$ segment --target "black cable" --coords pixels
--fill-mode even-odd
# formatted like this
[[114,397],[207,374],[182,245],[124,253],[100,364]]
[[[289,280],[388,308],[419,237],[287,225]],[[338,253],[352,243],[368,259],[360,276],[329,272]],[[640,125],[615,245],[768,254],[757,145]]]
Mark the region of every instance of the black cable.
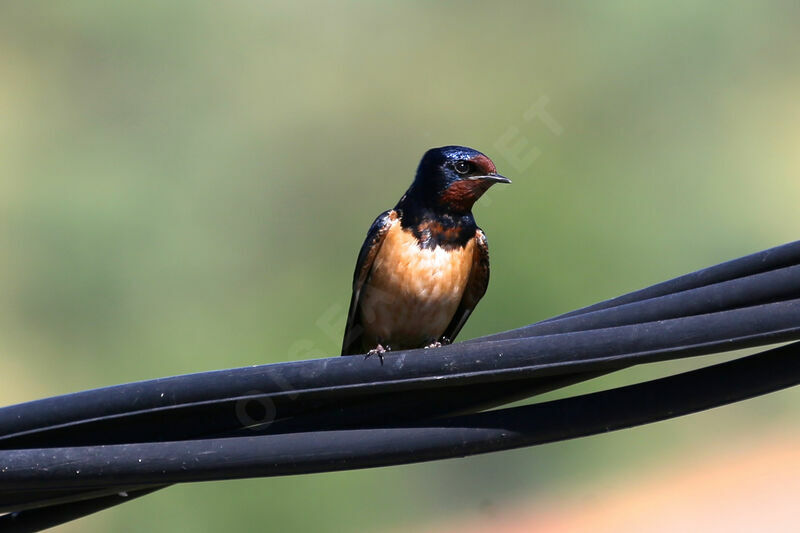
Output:
[[[668,320],[562,334],[446,346],[436,350],[435,358],[412,351],[386,355],[383,366],[376,360],[364,361],[362,357],[340,357],[188,375],[83,392],[0,409],[0,426],[5,434],[0,438],[0,448],[37,447],[44,445],[156,441],[199,437],[240,429],[243,424],[237,406],[248,399],[271,402],[277,417],[302,417],[308,410],[348,400],[365,405],[387,395],[434,389],[446,395],[449,387],[496,383],[494,394],[502,399],[507,391],[499,382],[613,371],[636,364],[693,356],[800,339],[800,299]],[[385,406],[415,415],[418,403]],[[470,406],[474,399],[462,397],[452,408],[460,411]]]
[[556,320],[653,298],[661,296],[685,291],[777,269],[800,264],[800,241],[795,241],[703,269],[636,291],[557,316],[548,320]]
[[[440,419],[425,424],[203,440],[87,447],[52,448],[3,452],[7,472],[0,479],[0,494],[29,489],[104,488],[284,475],[344,470],[411,463],[511,449],[611,431],[675,417],[749,398],[800,384],[800,342],[755,355],[668,377],[609,390],[530,405]],[[46,473],[33,479],[28,473],[45,469]]]
[[0,528],[7,533],[30,533],[44,530],[70,521],[75,520],[151,493],[164,487],[158,487],[114,493],[92,499],[57,504],[47,508],[11,513],[0,517]]
[[603,328],[698,315],[780,301],[800,297],[800,265],[793,265],[762,273],[720,282],[682,291],[626,303],[620,302],[611,307],[599,309],[585,309],[581,313],[553,319],[505,332],[467,341],[477,342],[534,336]]

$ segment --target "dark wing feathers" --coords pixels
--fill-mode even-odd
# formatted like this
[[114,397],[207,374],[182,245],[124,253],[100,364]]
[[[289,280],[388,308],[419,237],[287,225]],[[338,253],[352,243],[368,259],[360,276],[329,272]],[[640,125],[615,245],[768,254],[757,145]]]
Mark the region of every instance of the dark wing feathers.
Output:
[[452,320],[443,334],[447,342],[452,342],[458,334],[474,309],[487,290],[490,270],[489,261],[488,243],[485,235],[479,227],[474,237],[476,245],[474,249],[473,263],[464,293],[461,301]]
[[342,347],[342,355],[362,354],[362,341],[363,328],[360,322],[359,302],[362,289],[369,278],[374,260],[378,253],[385,238],[387,232],[397,215],[393,210],[387,210],[376,218],[369,230],[366,239],[361,248],[356,265],[354,273],[352,294]]

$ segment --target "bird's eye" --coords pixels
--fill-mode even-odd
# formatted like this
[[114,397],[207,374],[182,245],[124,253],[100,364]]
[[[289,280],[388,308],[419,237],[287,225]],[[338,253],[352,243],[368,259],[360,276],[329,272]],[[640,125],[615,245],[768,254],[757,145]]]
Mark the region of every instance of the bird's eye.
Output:
[[471,171],[471,166],[470,162],[461,160],[455,162],[454,167],[456,171],[460,174],[466,174]]

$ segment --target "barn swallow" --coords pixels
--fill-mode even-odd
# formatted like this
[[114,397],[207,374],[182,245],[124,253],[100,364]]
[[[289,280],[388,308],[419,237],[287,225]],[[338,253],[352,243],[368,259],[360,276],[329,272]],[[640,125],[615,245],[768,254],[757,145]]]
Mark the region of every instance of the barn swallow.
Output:
[[494,163],[485,155],[473,149],[460,146],[447,146],[428,150],[421,160],[413,183],[394,208],[380,214],[370,227],[356,263],[351,299],[343,342],[342,355],[365,354],[382,354],[389,350],[442,346],[453,341],[486,291],[489,279],[489,256],[486,236],[476,223],[471,211],[475,202],[495,183],[510,183],[509,179],[497,173]]

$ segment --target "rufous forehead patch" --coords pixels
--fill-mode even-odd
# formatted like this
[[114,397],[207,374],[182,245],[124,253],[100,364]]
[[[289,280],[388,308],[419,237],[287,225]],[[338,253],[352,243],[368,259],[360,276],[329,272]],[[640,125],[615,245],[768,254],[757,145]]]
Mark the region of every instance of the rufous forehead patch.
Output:
[[496,168],[493,162],[485,155],[481,154],[474,157],[470,159],[483,173],[489,174],[496,173]]

